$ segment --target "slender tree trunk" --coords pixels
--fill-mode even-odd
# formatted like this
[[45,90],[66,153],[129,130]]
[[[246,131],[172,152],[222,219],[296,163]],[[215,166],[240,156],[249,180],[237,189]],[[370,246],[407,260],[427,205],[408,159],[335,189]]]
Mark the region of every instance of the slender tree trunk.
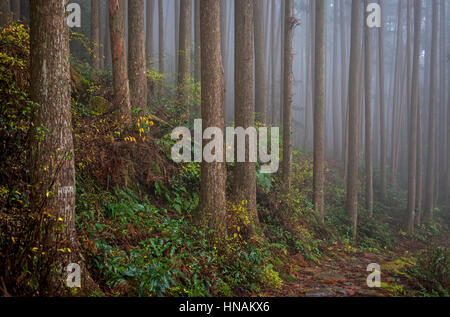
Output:
[[[386,153],[386,127],[385,104],[385,83],[384,76],[385,78],[384,61],[384,23],[382,23],[382,27],[378,29],[378,37],[379,59],[379,78],[380,94],[379,98],[380,102],[380,190],[382,202],[386,199],[386,183],[387,175],[386,160],[387,162]],[[382,0],[379,0],[380,7],[382,4]]]
[[410,109],[409,142],[408,186],[408,198],[407,203],[408,225],[408,230],[411,234],[414,230],[414,216],[415,210],[417,184],[416,185],[417,175],[417,125],[418,119],[417,117],[419,105],[420,75],[420,56],[421,34],[421,21],[422,17],[421,14],[422,4],[421,0],[415,0],[414,7],[414,44],[411,93],[412,92]]
[[139,108],[144,109],[146,108],[147,98],[147,87],[146,66],[145,43],[145,7],[144,0],[134,0],[129,2],[128,7],[128,26],[129,32],[128,41],[128,71],[130,90],[130,101],[133,109]]
[[[253,45],[254,41],[253,34],[254,27],[253,20],[253,0],[243,0],[235,2],[235,117],[236,127],[241,127],[245,129],[254,127],[254,113],[253,60]],[[250,161],[251,156],[249,152],[250,148],[249,140],[246,137],[245,145],[246,157],[245,162],[236,162],[234,174],[234,201],[238,206],[244,201],[248,202],[246,208],[250,220],[251,226],[258,224],[258,219],[256,207],[256,178],[255,163]],[[250,234],[254,234],[252,226],[250,227]]]
[[433,15],[432,20],[432,34],[431,57],[430,88],[429,118],[428,131],[427,171],[425,191],[424,219],[427,223],[433,220],[435,177],[435,150],[436,146],[435,141],[436,136],[435,125],[436,106],[438,99],[437,77],[438,73],[437,69],[438,55],[438,23],[439,19],[438,12],[438,5],[435,0],[432,4]]
[[357,230],[358,204],[358,138],[359,134],[358,117],[358,103],[360,57],[361,21],[361,0],[352,0],[351,35],[350,65],[349,76],[349,113],[348,140],[348,164],[347,187],[347,193],[346,208],[352,219],[353,234],[356,238]]
[[18,21],[19,20],[21,19],[21,1],[19,0],[12,0],[11,3],[12,7],[12,11],[14,15],[14,20]]
[[[227,74],[228,54],[227,49],[228,51],[227,38],[227,9],[228,1],[226,0],[220,0],[220,16],[221,42],[221,46],[222,62],[225,73],[224,79],[225,83],[225,90],[227,90]],[[224,108],[225,114],[225,118],[227,114],[227,96],[226,91],[224,97],[224,102],[225,106]]]
[[292,21],[294,19],[293,14],[293,0],[285,0],[285,12],[283,21],[284,25],[284,46],[283,53],[284,51],[283,64],[283,110],[283,151],[282,172],[283,172],[282,179],[285,193],[290,188],[291,184],[292,154],[292,105],[293,61],[292,46],[293,30],[295,26]]
[[[179,62],[178,71],[178,76],[177,99],[178,104],[180,107],[183,103],[188,104],[189,93],[190,65],[191,40],[192,24],[192,0],[180,0],[180,21],[179,28],[180,32],[179,37],[178,64]],[[183,117],[188,118],[190,109],[186,108]]]
[[416,184],[416,198],[415,205],[416,213],[415,222],[417,226],[421,225],[422,214],[423,210],[422,205],[422,194],[423,190],[422,186],[423,180],[423,171],[422,164],[423,166],[422,143],[422,114],[420,102],[420,90],[419,92],[417,114],[417,150],[416,179],[417,177]]
[[104,0],[100,0],[99,9],[99,55],[99,65],[100,69],[104,69],[105,65],[105,55],[106,57],[105,49],[106,19],[106,5]]
[[154,60],[154,40],[153,42],[154,36],[154,14],[155,0],[147,0],[146,15],[147,20],[146,21],[146,50],[147,64],[149,68],[151,68],[153,64]]
[[334,0],[333,13],[333,58],[332,62],[333,64],[333,68],[332,99],[335,103],[332,104],[332,109],[333,117],[332,121],[333,129],[333,154],[334,158],[339,158],[339,117],[337,103],[338,99],[339,89],[338,85],[339,81],[338,60],[338,47],[339,43],[338,32],[339,28],[338,27],[338,7],[337,0]]
[[178,70],[179,64],[179,51],[180,49],[179,44],[180,24],[180,1],[182,0],[174,0],[175,4],[173,5],[175,6],[174,11],[175,17],[174,15],[175,26],[174,24],[175,37],[175,41],[174,45],[175,49],[175,55],[174,53],[175,59],[175,73],[178,77],[179,68]]
[[201,82],[201,48],[200,27],[200,0],[195,0],[195,38],[194,36],[195,42],[195,48],[194,52],[195,56],[194,58],[195,68],[194,76],[196,82]]
[[109,11],[110,33],[110,37],[112,52],[112,70],[114,99],[114,103],[120,114],[126,121],[131,117],[131,113],[130,92],[128,76],[126,55],[125,36],[125,0],[109,0]]
[[91,0],[91,27],[90,31],[91,49],[91,65],[94,72],[99,71],[100,67],[100,55],[101,57],[99,42],[100,44],[100,33],[99,29],[100,17],[100,0]]
[[[164,43],[164,19],[163,4],[163,0],[158,0],[158,14],[159,34],[158,38],[159,44],[159,73],[164,76],[165,70]],[[161,98],[164,94],[164,90],[165,82],[164,77],[160,80],[158,87],[158,96]]]
[[283,75],[284,69],[284,60],[285,54],[284,50],[285,46],[285,36],[286,32],[285,29],[286,21],[285,23],[286,15],[285,17],[286,7],[286,0],[281,0],[280,18],[281,22],[281,35],[280,39],[281,43],[280,48],[281,53],[280,58],[281,60],[280,65],[281,63],[280,94],[280,109],[279,113],[280,117],[279,116],[280,127],[282,127],[284,119],[283,110],[284,112],[284,90],[285,82],[284,84],[285,76]]
[[[345,1],[339,1],[340,9],[340,14],[341,22],[340,20],[341,38],[341,55],[342,77],[342,87],[341,91],[342,93],[341,97],[342,117],[342,160],[344,162],[344,166],[347,166],[346,162],[347,162],[348,145],[347,141],[348,125],[348,90],[347,86],[349,78],[348,79],[347,54],[347,45],[345,27],[346,23],[345,16]],[[343,174],[346,175],[346,173]],[[346,176],[343,177],[346,178]]]
[[[314,71],[315,75],[314,106],[314,156],[313,179],[313,194],[315,211],[323,222],[325,209],[324,202],[324,167],[325,145],[325,127],[324,123],[325,111],[325,0],[316,0],[315,38],[315,56]],[[287,23],[286,27],[290,27]]]
[[439,105],[440,111],[438,115],[439,120],[438,123],[439,137],[438,144],[442,144],[442,146],[437,147],[435,151],[439,151],[439,156],[437,152],[438,163],[436,166],[437,170],[436,172],[437,188],[436,192],[442,202],[446,201],[447,192],[444,191],[446,188],[445,184],[446,180],[446,176],[449,172],[446,173],[440,170],[446,165],[446,146],[447,142],[445,134],[448,126],[450,122],[446,122],[446,97],[448,93],[446,90],[446,73],[448,69],[447,67],[450,52],[448,52],[446,31],[448,27],[448,21],[446,17],[446,9],[445,5],[446,1],[440,0],[440,60],[439,64],[443,66],[440,67],[440,99]]
[[[373,189],[373,174],[372,129],[372,77],[372,54],[371,56],[372,41],[370,29],[366,24],[364,27],[364,45],[365,55],[364,59],[365,71],[365,113],[365,197],[366,195],[365,206],[370,218],[373,218],[373,198],[374,194]],[[369,3],[368,0],[365,0],[365,6],[367,7]]]
[[[69,49],[69,30],[66,23],[65,7],[62,1],[58,0],[30,1],[31,44],[30,48],[31,76],[31,99],[40,106],[35,114],[34,127],[46,127],[45,136],[41,139],[36,135],[32,144],[31,161],[32,210],[40,212],[41,224],[46,219],[51,222],[48,228],[39,228],[36,246],[42,245],[49,258],[47,277],[45,283],[50,296],[70,295],[70,290],[66,285],[65,275],[67,266],[72,263],[78,263],[85,270],[75,226],[75,180],[74,153],[72,132]],[[83,270],[81,287],[85,288],[89,281],[89,273]],[[69,248],[71,252],[56,252],[57,249]]]
[[306,151],[309,147],[309,140],[310,114],[312,106],[312,101],[311,103],[313,86],[312,81],[312,61],[313,42],[314,26],[312,22],[312,14],[314,5],[314,1],[309,1],[310,14],[308,17],[307,32],[307,36],[306,61],[306,83],[307,89],[305,99],[305,115],[304,134],[304,138],[303,145]]
[[10,0],[0,0],[0,27],[5,27],[11,23],[12,19],[12,14],[10,4]]
[[255,102],[256,120],[262,123],[266,123],[266,80],[265,82],[266,74],[265,33],[264,30],[264,14],[263,1],[259,0],[254,0],[254,41],[255,63]]
[[279,50],[277,50],[277,45],[278,41],[276,35],[280,33],[277,32],[278,28],[278,23],[276,23],[276,6],[274,1],[271,1],[271,25],[272,23],[271,31],[271,48],[270,46],[271,54],[271,112],[271,125],[276,125],[276,115],[277,105],[276,90],[277,68],[278,54]]
[[105,29],[106,27],[105,42],[105,54],[104,52],[105,58],[105,65],[112,65],[112,56],[111,37],[110,27],[109,6],[109,0],[108,0],[106,4],[106,24]]
[[[200,0],[201,57],[202,55],[201,70],[201,77],[203,78],[202,89],[202,104],[201,108],[203,124],[203,128],[212,127],[217,127],[224,131],[224,72],[222,63],[220,43],[220,24],[219,20],[220,12],[219,0]],[[201,164],[201,218],[203,223],[208,225],[209,228],[215,230],[216,234],[219,239],[226,234],[225,224],[226,218],[226,200],[225,196],[226,188],[226,164],[217,162],[209,163],[203,161]]]

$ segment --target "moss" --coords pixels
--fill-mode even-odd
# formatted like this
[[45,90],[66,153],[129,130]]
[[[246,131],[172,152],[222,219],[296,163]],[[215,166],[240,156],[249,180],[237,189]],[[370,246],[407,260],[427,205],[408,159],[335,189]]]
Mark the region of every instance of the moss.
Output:
[[90,99],[89,109],[93,112],[99,114],[104,114],[112,110],[113,107],[111,103],[109,102],[104,98],[100,96],[95,96]]
[[405,296],[407,293],[405,289],[401,285],[393,284],[382,282],[381,285],[382,288],[386,291],[392,296]]
[[272,265],[268,265],[262,270],[261,275],[261,282],[266,285],[269,286],[274,289],[279,290],[281,289],[283,284],[283,280],[279,277],[279,273],[274,270]]

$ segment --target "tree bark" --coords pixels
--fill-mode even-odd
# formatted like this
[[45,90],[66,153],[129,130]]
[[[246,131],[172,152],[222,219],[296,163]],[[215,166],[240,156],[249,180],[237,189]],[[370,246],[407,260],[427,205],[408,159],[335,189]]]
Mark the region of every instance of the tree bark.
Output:
[[[220,24],[219,19],[220,11],[219,0],[200,0],[201,57],[202,55],[201,69],[202,85],[201,108],[203,124],[203,128],[212,127],[217,127],[224,132],[224,95],[225,91],[224,82],[224,72],[222,63],[220,39]],[[225,220],[226,222],[226,200],[225,196],[226,188],[226,167],[225,163],[214,162],[210,163],[203,161],[201,164],[201,200],[200,204],[201,208],[201,221],[211,229],[215,231],[217,238],[219,239],[226,235]]]
[[[159,73],[164,76],[165,68],[164,47],[164,19],[163,4],[163,0],[158,0],[158,14],[159,34],[158,38],[159,44]],[[158,96],[161,98],[164,94],[164,90],[165,82],[164,77],[163,77],[159,83],[158,88]]]
[[[47,218],[51,225],[47,228],[39,228],[36,245],[42,245],[49,258],[48,272],[45,283],[50,296],[70,294],[66,284],[66,267],[73,262],[81,265],[82,269],[82,286],[84,290],[89,281],[89,274],[86,272],[77,237],[75,225],[75,177],[71,106],[69,47],[69,30],[66,23],[65,7],[62,1],[58,0],[30,1],[31,44],[30,48],[31,76],[31,99],[40,106],[35,114],[33,127],[45,128],[45,135],[40,134],[36,129],[32,145],[30,165],[32,196],[31,194],[32,209],[40,214],[42,224]],[[67,247],[72,252],[57,252]]]
[[324,202],[324,183],[325,179],[324,174],[325,137],[325,127],[324,123],[325,111],[325,0],[316,0],[315,39],[315,57],[314,70],[315,74],[314,106],[314,156],[313,179],[313,196],[315,211],[323,222],[325,209]]
[[266,64],[265,41],[263,0],[254,0],[254,41],[255,63],[255,100],[256,120],[262,123],[266,123],[266,106],[267,102],[266,93]]
[[396,186],[397,182],[397,165],[398,161],[397,152],[398,147],[397,128],[399,124],[398,114],[399,110],[400,97],[399,97],[401,88],[400,87],[401,62],[402,58],[401,53],[402,42],[403,44],[402,35],[402,22],[401,1],[399,1],[397,10],[398,14],[397,22],[396,47],[395,64],[395,68],[393,80],[394,86],[392,116],[391,141],[392,152],[391,153],[391,183]]
[[[253,47],[254,39],[253,32],[254,28],[253,19],[253,0],[243,0],[235,2],[235,119],[236,127],[241,127],[245,130],[254,127],[255,120],[253,74]],[[256,178],[255,163],[250,161],[249,151],[250,147],[249,141],[246,137],[245,145],[246,157],[245,162],[236,162],[234,170],[234,180],[233,192],[235,204],[239,206],[245,201],[247,214],[250,220],[250,233],[253,234],[253,226],[258,224],[258,219],[256,207]]]
[[100,33],[99,29],[100,19],[100,0],[91,0],[91,27],[90,31],[91,49],[91,65],[94,72],[100,71],[100,59],[101,55],[100,50]]
[[154,14],[155,0],[147,0],[146,17],[147,18],[146,23],[146,51],[147,63],[148,67],[151,67],[153,63],[154,59],[154,47],[153,43],[154,33]]
[[[379,78],[380,94],[379,98],[380,106],[380,192],[382,201],[386,200],[386,181],[387,177],[386,158],[386,127],[385,104],[385,83],[384,76],[385,78],[384,61],[384,21],[382,21],[382,27],[378,28],[379,64]],[[383,1],[379,0],[380,7]]]
[[129,2],[128,7],[128,26],[129,32],[128,41],[128,71],[130,90],[130,100],[132,109],[140,108],[145,110],[147,101],[147,87],[146,66],[145,43],[145,25],[144,21],[145,17],[145,9],[144,0],[134,0]]
[[409,149],[408,180],[408,198],[407,203],[408,225],[408,232],[413,233],[414,229],[416,194],[417,186],[416,182],[417,178],[417,137],[418,135],[417,130],[419,102],[420,78],[420,56],[421,34],[421,13],[422,5],[421,0],[415,0],[414,5],[414,46],[413,59],[411,95],[409,137]]
[[438,78],[437,64],[438,60],[438,23],[439,19],[438,12],[438,5],[435,0],[432,4],[433,15],[432,20],[432,33],[431,56],[430,88],[429,118],[428,131],[427,171],[425,191],[424,222],[429,223],[433,220],[434,204],[435,172],[435,152],[436,147],[435,140],[436,136],[435,125],[436,106],[438,99],[438,88],[437,84]]
[[21,19],[21,1],[19,0],[12,0],[11,3],[12,7],[12,11],[14,15],[14,20],[18,21],[19,20]]
[[112,53],[112,73],[113,81],[114,103],[117,110],[119,110],[120,116],[127,120],[131,118],[131,113],[130,92],[128,76],[126,55],[125,38],[125,0],[109,0],[109,11],[110,33],[110,37]]
[[[365,206],[371,219],[373,216],[373,201],[374,197],[373,186],[373,181],[372,140],[372,81],[372,69],[371,65],[372,61],[371,48],[371,35],[370,28],[366,25],[364,25],[364,41],[365,59],[364,63],[365,67],[365,109],[365,195],[366,197]],[[369,3],[368,0],[365,0],[365,6],[367,7]]]
[[195,81],[197,82],[201,82],[201,46],[200,25],[200,14],[201,16],[200,7],[200,0],[195,0],[195,35],[194,39],[195,39],[194,61],[195,65],[194,64],[195,69],[194,73]]
[[10,4],[10,0],[0,0],[0,27],[5,27],[11,23],[12,19],[12,14]]
[[100,69],[104,69],[105,65],[105,58],[106,54],[105,50],[106,22],[106,4],[104,0],[100,0],[99,9],[99,61],[99,65]]
[[358,207],[358,139],[359,135],[358,116],[358,99],[360,66],[361,12],[361,0],[352,0],[351,33],[350,67],[349,74],[349,99],[348,112],[349,116],[348,137],[348,164],[347,187],[347,191],[346,208],[352,219],[353,236],[356,237],[357,231]]
[[[192,0],[180,0],[179,37],[178,62],[179,63],[178,70],[177,102],[180,107],[184,104],[190,104],[188,99],[190,94],[189,90],[190,86],[189,82],[190,76],[191,35],[192,29]],[[185,108],[183,112],[183,117],[188,118],[190,109]]]

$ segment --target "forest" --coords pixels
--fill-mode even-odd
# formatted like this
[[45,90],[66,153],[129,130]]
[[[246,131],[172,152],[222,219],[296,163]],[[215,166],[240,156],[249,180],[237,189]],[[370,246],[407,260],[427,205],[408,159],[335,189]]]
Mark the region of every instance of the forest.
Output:
[[450,0],[0,0],[0,297],[220,297],[450,297]]

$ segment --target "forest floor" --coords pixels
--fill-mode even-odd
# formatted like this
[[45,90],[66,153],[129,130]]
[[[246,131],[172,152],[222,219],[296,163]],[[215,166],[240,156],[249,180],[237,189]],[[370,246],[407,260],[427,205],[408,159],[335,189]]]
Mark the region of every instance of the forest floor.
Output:
[[[293,258],[291,263],[287,264],[286,269],[287,277],[280,291],[268,290],[263,296],[290,297],[368,297],[413,296],[418,293],[407,271],[410,268],[415,266],[417,258],[427,247],[425,243],[418,241],[413,241],[407,238],[403,238],[395,250],[375,253],[359,251],[353,248],[341,249],[337,247],[330,247],[328,252],[318,263],[305,261],[302,256],[298,255]],[[367,284],[367,277],[371,272],[366,269],[370,263],[380,264],[381,273],[381,287],[369,288]],[[448,247],[450,241],[443,239],[437,241],[437,245]]]

